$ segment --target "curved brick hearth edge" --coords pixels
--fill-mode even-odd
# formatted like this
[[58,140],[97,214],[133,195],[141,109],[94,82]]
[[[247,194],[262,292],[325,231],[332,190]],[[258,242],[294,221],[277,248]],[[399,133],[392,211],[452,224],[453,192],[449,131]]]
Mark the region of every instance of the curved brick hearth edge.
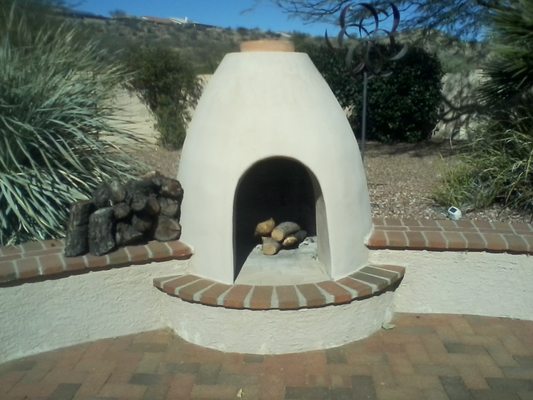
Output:
[[[315,284],[273,287],[269,286],[224,285],[191,275],[165,277],[154,280],[154,285],[163,291],[187,301],[229,308],[270,309],[295,309],[345,303],[377,294],[395,287],[403,277],[404,268],[392,266],[368,266],[369,270],[356,273],[363,276],[350,276],[338,281],[328,281]],[[533,225],[525,223],[506,223],[477,221],[423,220],[384,218],[374,218],[374,230],[366,245],[371,249],[508,252],[514,254],[533,254]],[[183,260],[192,257],[191,249],[184,243],[177,241],[163,243],[153,242],[143,245],[124,247],[107,255],[98,257],[90,255],[70,258],[63,257],[63,240],[50,240],[0,248],[0,286],[12,286],[31,281],[57,278],[89,271],[171,260]],[[373,282],[364,280],[369,277]]]
[[227,285],[189,274],[158,278],[154,279],[154,286],[166,293],[186,301],[211,306],[235,309],[266,310],[278,309],[283,310],[295,310],[305,308],[316,308],[331,305],[336,305],[349,303],[355,300],[362,300],[396,288],[404,276],[405,268],[393,265],[368,265],[354,273],[337,281],[324,281],[315,283],[292,285],[262,286],[256,285]]

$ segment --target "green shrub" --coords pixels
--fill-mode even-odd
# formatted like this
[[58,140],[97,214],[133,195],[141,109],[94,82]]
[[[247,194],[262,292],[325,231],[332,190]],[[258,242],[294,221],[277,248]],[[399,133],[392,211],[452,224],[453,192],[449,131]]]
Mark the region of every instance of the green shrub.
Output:
[[478,127],[476,139],[468,145],[468,150],[461,158],[461,163],[447,172],[439,189],[434,193],[434,197],[437,202],[445,206],[455,205],[467,211],[486,207],[496,202],[504,204],[512,208],[533,212],[533,136],[530,123],[529,127],[516,125],[516,129],[510,129],[499,123],[493,121],[489,121]]
[[[383,71],[390,72],[391,76],[372,76],[368,83],[368,92],[367,139],[385,142],[418,142],[429,138],[438,120],[438,113],[441,102],[441,79],[443,75],[438,58],[417,47],[410,47],[406,55],[400,60],[383,65]],[[330,86],[342,106],[353,110],[349,119],[355,133],[361,131],[362,89],[362,74],[354,74],[344,63],[346,51],[338,50],[334,54],[326,47],[304,46],[315,64]],[[386,52],[384,47],[378,46],[380,51]]]
[[95,44],[78,42],[75,32],[62,27],[47,30],[30,28],[19,13],[0,14],[0,246],[35,239],[57,238],[63,235],[70,204],[88,196],[103,179],[127,177],[135,170],[118,149],[104,139],[110,135],[122,135],[127,139],[132,137],[110,126],[108,117],[114,112],[110,106],[114,88],[127,78],[123,69],[106,63],[106,54],[99,51]]
[[156,119],[156,127],[160,133],[160,143],[167,148],[178,149],[182,146],[185,136],[187,124],[190,120],[190,109],[195,106],[201,92],[201,85],[191,64],[181,56],[179,52],[169,48],[159,47],[143,48],[137,49],[131,49],[126,56],[126,64],[133,74],[133,78],[130,82],[130,89],[134,90],[155,115]]
[[465,163],[460,163],[459,165],[450,168],[444,171],[443,175],[442,184],[433,192],[433,198],[439,203],[448,207],[453,205],[458,207],[467,212],[473,209],[481,207],[485,204],[487,196],[478,197],[480,185],[476,180],[473,174],[474,167]]

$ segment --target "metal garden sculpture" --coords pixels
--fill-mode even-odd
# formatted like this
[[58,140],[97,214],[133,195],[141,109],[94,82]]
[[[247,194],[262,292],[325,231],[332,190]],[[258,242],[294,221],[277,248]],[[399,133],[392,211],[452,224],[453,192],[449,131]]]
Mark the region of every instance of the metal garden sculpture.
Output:
[[[342,9],[339,18],[340,31],[337,37],[337,42],[340,48],[347,49],[345,62],[347,67],[355,74],[363,73],[363,98],[361,128],[361,155],[364,160],[366,134],[367,96],[368,80],[373,76],[389,76],[393,72],[383,70],[387,63],[401,59],[407,53],[407,46],[403,46],[399,51],[395,40],[395,36],[400,22],[400,12],[394,4],[389,3],[393,13],[389,14],[385,9],[379,9],[368,3],[360,3],[356,4],[349,4]],[[392,22],[389,29],[380,28],[380,24],[386,23],[392,15]],[[326,31],[326,42],[330,48],[334,50]],[[386,54],[382,53],[383,46],[377,43],[386,45]],[[354,10],[355,6],[359,6],[360,10]]]

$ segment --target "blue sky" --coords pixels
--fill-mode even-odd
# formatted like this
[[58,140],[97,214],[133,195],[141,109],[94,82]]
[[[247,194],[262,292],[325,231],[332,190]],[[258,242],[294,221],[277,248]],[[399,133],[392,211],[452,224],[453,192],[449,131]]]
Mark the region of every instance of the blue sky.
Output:
[[175,17],[181,18],[185,17],[198,22],[225,27],[237,27],[269,29],[276,32],[287,32],[296,31],[323,36],[327,27],[329,32],[337,32],[336,27],[332,25],[320,24],[307,24],[298,19],[290,18],[268,0],[138,0],[83,0],[77,9],[103,15],[108,17],[110,11],[118,9],[126,11],[130,15],[140,16]]

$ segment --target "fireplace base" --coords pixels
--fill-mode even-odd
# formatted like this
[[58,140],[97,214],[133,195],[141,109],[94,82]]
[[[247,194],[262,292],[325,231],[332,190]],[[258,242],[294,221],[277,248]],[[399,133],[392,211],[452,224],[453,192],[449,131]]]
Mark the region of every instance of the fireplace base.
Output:
[[187,341],[205,347],[221,351],[256,354],[282,354],[302,352],[337,347],[358,340],[364,339],[382,328],[384,324],[391,321],[393,314],[392,308],[394,293],[387,292],[370,298],[341,305],[333,305],[320,308],[285,311],[275,310],[259,311],[230,309],[191,303],[175,297],[166,296],[162,303],[167,323],[175,333]]
[[167,294],[162,301],[167,324],[180,336],[193,343],[222,351],[263,354],[277,354],[306,351],[334,347],[369,336],[392,318],[393,291],[397,288],[404,276],[405,268],[392,265],[369,265],[342,279],[292,285],[269,285],[265,286],[240,284],[228,285],[189,274],[165,277],[154,279],[154,286]]

